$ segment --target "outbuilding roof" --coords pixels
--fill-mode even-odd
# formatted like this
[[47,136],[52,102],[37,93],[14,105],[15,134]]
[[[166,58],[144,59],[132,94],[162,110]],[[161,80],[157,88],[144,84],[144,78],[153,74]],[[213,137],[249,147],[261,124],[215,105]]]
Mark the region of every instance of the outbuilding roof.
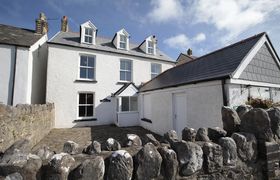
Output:
[[166,88],[171,87],[175,87],[181,85],[217,79],[223,79],[229,77],[234,73],[241,63],[242,61],[251,50],[264,35],[268,36],[264,32],[233,44],[200,57],[188,62],[176,66],[172,68],[167,70],[153,79],[144,84],[140,89],[141,92],[149,91],[153,90]]
[[98,36],[96,38],[96,43],[95,45],[91,45],[80,43],[80,34],[76,32],[60,32],[54,36],[49,42],[51,44],[56,44],[70,46],[97,50],[115,53],[133,56],[148,58],[157,60],[162,61],[173,62],[175,63],[173,59],[168,56],[164,53],[159,50],[157,50],[157,54],[155,55],[146,54],[138,47],[139,45],[132,43],[129,44],[130,50],[128,51],[115,48],[115,47],[112,43],[112,39]]
[[34,30],[27,29],[16,27],[11,26],[2,24],[0,24],[0,44],[14,45],[18,46],[29,47],[31,46],[40,39],[43,35],[41,34],[36,34]]

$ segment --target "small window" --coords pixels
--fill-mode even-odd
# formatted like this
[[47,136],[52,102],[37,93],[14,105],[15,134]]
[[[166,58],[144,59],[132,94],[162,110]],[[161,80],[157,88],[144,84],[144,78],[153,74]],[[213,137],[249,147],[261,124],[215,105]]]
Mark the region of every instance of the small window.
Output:
[[84,39],[85,43],[89,43],[92,44],[93,40],[93,29],[89,28],[85,28],[85,35]]
[[152,42],[153,41],[148,41],[148,54],[154,54],[154,46]]
[[155,77],[162,72],[162,68],[161,64],[151,63],[151,78],[154,78]]
[[123,81],[132,81],[132,61],[130,60],[121,60],[120,63],[120,80]]
[[120,44],[119,45],[121,49],[126,49],[127,37],[124,35],[120,35]]
[[138,104],[137,97],[133,96],[129,97],[121,97],[121,111],[124,112],[128,112],[137,111],[138,109]]
[[79,75],[80,79],[94,80],[95,78],[95,57],[91,56],[86,56],[82,55],[81,57],[80,55],[80,77]]
[[94,115],[94,94],[92,93],[79,93],[79,97],[78,112],[78,117],[93,117]]

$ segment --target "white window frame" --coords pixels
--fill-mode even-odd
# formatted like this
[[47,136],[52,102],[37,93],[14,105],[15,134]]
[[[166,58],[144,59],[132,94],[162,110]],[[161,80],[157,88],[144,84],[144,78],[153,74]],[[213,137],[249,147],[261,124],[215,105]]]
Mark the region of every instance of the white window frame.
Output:
[[[125,36],[127,35],[119,34],[119,48],[122,49],[127,49],[127,38],[129,37]],[[122,45],[120,44],[124,44],[126,46],[124,48],[120,46]],[[120,38],[123,37],[126,39],[124,41]]]
[[[80,80],[91,81],[95,81],[96,79],[96,57],[95,55],[81,54],[80,53],[78,64],[79,62],[78,68],[79,66],[78,71],[78,79]],[[81,78],[80,73],[81,68],[93,69],[93,77],[92,79],[90,78]],[[82,56],[87,57],[87,61],[88,61],[88,57],[90,57],[94,58],[94,62],[93,67],[87,66],[81,66],[81,58]],[[86,76],[88,77],[88,75]]]
[[[84,43],[91,44],[93,44],[94,40],[94,29],[93,28],[85,27],[84,28]],[[86,37],[90,38],[91,37],[92,38],[92,42],[88,42],[86,41]],[[86,30],[91,30],[92,32],[92,34],[88,34],[87,35]]]
[[[117,98],[119,99],[118,102],[119,102],[118,107],[119,107],[118,112],[121,113],[125,113],[138,112],[138,97],[136,96],[121,96]],[[122,98],[123,98],[125,97],[129,99],[128,102],[128,109],[130,110],[126,111],[123,111],[122,108],[122,102],[123,104]],[[137,107],[136,105],[137,109],[133,111],[131,111],[131,98],[136,98],[137,102],[136,100]]]
[[[162,64],[156,63],[151,63],[151,79],[157,76],[161,73],[162,73]],[[152,72],[152,67],[153,65],[160,66],[160,72],[159,73],[157,72]]]
[[[150,54],[154,54],[154,43],[151,41],[147,41],[147,53]],[[150,45],[151,45],[151,46],[150,47]],[[150,53],[150,51],[151,51],[151,52]]]
[[[119,74],[119,78],[120,82],[133,82],[133,61],[128,59],[120,59],[120,67],[119,65],[120,69]],[[130,72],[131,76],[130,81],[126,80],[122,80],[121,77],[121,72]],[[129,70],[125,69],[121,69],[121,63],[122,61],[126,62],[130,62],[131,64],[131,69]]]
[[[77,95],[77,119],[91,119],[95,117],[95,92],[87,91],[79,91]],[[79,107],[81,106],[93,106],[93,115],[91,116],[79,116]],[[92,94],[93,96],[93,104],[80,104],[79,102],[80,94]]]

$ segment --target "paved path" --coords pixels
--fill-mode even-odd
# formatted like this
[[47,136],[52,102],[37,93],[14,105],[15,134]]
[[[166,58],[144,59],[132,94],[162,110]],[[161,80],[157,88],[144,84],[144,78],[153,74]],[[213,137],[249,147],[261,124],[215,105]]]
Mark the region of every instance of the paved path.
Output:
[[[73,141],[79,144],[81,148],[85,147],[88,142],[93,140],[97,140],[101,143],[105,142],[108,138],[112,137],[120,142],[122,142],[126,136],[126,134],[137,134],[142,140],[142,137],[146,134],[151,132],[141,127],[136,126],[134,127],[127,127],[123,128],[117,127],[113,125],[108,125],[104,126],[96,126],[90,127],[74,128],[70,128],[54,129],[46,136],[35,146],[33,147],[33,151],[35,151],[39,148],[45,146],[43,145],[49,146],[51,150],[56,152],[58,153],[62,151],[64,143],[69,140]],[[160,140],[160,136],[153,133],[152,134],[159,140]]]

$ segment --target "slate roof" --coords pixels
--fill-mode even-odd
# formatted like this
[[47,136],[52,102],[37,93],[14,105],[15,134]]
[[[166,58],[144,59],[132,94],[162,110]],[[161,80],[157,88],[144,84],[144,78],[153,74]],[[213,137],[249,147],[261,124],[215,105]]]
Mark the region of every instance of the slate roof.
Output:
[[153,79],[144,84],[140,89],[141,92],[149,91],[153,90],[166,88],[171,87],[175,87],[181,85],[200,82],[203,81],[219,79],[223,79],[231,76],[235,71],[244,58],[261,38],[266,33],[261,33],[251,37],[228,46],[205,55],[197,58],[191,61],[174,67],[164,72]]
[[98,36],[96,38],[96,45],[92,45],[84,44],[80,43],[80,33],[74,32],[60,32],[52,38],[49,42],[51,44],[57,44],[69,46],[76,47],[91,49],[103,51],[116,53],[140,57],[149,58],[162,61],[174,62],[175,64],[174,60],[162,52],[158,49],[157,50],[157,54],[155,55],[150,55],[145,53],[138,47],[139,45],[130,42],[129,46],[130,50],[128,51],[124,50],[116,49],[112,42],[112,38],[106,38]]
[[20,28],[7,25],[0,24],[0,44],[14,45],[19,46],[25,47],[29,47],[31,46],[39,40],[43,35],[39,34],[36,34],[34,30]]

